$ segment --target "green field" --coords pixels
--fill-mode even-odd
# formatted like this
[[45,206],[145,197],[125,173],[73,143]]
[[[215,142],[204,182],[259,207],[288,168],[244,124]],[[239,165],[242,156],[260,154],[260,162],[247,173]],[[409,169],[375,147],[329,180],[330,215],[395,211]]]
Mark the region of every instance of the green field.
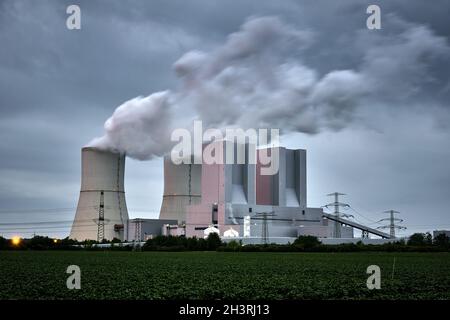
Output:
[[[52,251],[2,251],[0,255],[0,299],[212,299],[426,299],[450,299],[450,254],[446,253],[231,253],[209,252],[116,252],[108,251],[100,252],[78,251],[74,252]],[[381,290],[368,290],[366,286],[366,267],[373,264],[381,266]],[[66,286],[66,267],[73,264],[81,267],[81,290],[68,290]],[[395,272],[392,280],[392,270],[395,257]]]

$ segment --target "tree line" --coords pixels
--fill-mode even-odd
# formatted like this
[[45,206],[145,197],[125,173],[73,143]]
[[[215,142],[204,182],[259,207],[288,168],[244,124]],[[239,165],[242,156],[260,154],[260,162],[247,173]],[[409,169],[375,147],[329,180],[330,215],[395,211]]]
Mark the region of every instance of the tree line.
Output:
[[[243,245],[241,241],[222,242],[218,234],[212,232],[206,239],[194,237],[174,236],[157,236],[146,241],[142,246],[138,243],[131,245],[126,245],[116,238],[110,241],[105,240],[101,242],[92,240],[78,241],[67,238],[61,239],[54,239],[42,236],[34,236],[33,238],[16,240],[0,237],[0,250],[120,250],[129,251],[133,250],[146,251],[211,251],[234,252],[347,252],[370,251],[425,252],[450,251],[450,238],[444,234],[440,234],[433,239],[430,233],[416,233],[410,236],[407,241],[403,240],[382,244],[363,244],[362,242],[331,245],[322,244],[318,238],[313,236],[299,236],[293,243],[285,244],[251,244]],[[98,244],[109,244],[109,246],[98,246]]]

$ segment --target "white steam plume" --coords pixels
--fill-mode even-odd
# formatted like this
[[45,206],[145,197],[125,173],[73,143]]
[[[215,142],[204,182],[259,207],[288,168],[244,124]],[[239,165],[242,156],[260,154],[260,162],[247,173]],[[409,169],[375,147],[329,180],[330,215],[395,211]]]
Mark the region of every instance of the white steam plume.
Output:
[[[381,58],[367,52],[361,70],[334,70],[322,76],[315,70],[305,65],[300,59],[302,50],[311,44],[314,36],[311,32],[298,30],[284,23],[276,17],[261,17],[248,19],[238,32],[231,34],[223,45],[209,53],[197,51],[186,52],[174,65],[174,69],[182,84],[180,90],[158,92],[145,97],[134,98],[119,106],[105,124],[105,135],[91,141],[90,145],[98,148],[124,152],[131,157],[143,160],[162,155],[169,151],[172,145],[170,138],[171,131],[176,128],[190,128],[194,119],[202,120],[204,127],[239,126],[243,128],[279,128],[285,131],[316,133],[325,129],[338,130],[346,126],[353,118],[354,111],[375,91],[379,95],[392,89],[389,79],[395,74],[411,70],[411,66],[438,52],[448,52],[447,44],[422,27],[412,29],[384,49],[393,51],[393,56]],[[408,54],[408,66],[394,62],[402,51],[414,48],[420,52]],[[389,68],[385,73],[379,71],[379,67],[384,64]],[[420,40],[423,35],[427,36],[427,42]]]

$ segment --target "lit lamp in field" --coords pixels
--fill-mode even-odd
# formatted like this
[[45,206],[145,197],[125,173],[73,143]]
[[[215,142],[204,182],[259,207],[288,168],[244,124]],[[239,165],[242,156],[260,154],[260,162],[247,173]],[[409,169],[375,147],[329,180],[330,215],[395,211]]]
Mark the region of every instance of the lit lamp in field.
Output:
[[21,240],[21,238],[17,236],[14,236],[12,239],[12,243],[14,246],[18,246],[20,244]]

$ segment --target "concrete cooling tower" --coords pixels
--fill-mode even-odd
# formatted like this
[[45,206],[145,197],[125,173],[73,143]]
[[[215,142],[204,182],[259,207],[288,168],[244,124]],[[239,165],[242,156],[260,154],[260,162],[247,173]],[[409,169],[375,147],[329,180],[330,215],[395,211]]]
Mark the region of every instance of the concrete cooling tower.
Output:
[[124,180],[125,156],[117,153],[103,151],[90,147],[86,147],[82,149],[82,167],[81,190],[77,210],[69,238],[81,241],[87,239],[100,241],[104,239],[110,240],[116,238],[123,240],[125,237],[124,232],[128,217],[124,188]]
[[167,219],[178,220],[178,223],[184,223],[186,220],[186,214],[187,206],[194,204],[199,204],[201,199],[201,164],[182,164],[178,165],[174,164],[169,156],[164,156],[164,189],[163,200],[160,213],[160,219]]

